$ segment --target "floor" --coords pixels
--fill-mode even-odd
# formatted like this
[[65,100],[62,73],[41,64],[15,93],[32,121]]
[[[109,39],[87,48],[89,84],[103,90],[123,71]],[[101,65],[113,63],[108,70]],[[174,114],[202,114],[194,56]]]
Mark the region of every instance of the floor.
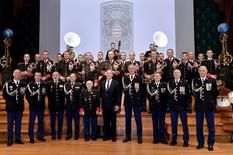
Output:
[[118,139],[118,141],[114,143],[110,141],[104,142],[100,139],[96,141],[85,142],[82,138],[77,141],[73,140],[68,141],[64,140],[65,139],[52,141],[48,136],[47,141],[43,143],[41,142],[37,142],[37,140],[35,144],[30,144],[28,139],[24,140],[25,144],[24,145],[14,144],[10,147],[6,146],[5,142],[0,142],[0,155],[32,155],[30,154],[39,155],[52,155],[50,154],[59,155],[67,154],[70,155],[89,155],[93,154],[98,155],[116,155],[114,154],[127,155],[131,154],[136,155],[143,155],[141,154],[148,155],[152,154],[155,155],[195,155],[206,155],[207,153],[219,155],[233,155],[233,143],[219,143],[215,144],[214,151],[210,153],[206,147],[200,150],[196,150],[196,143],[190,142],[190,147],[186,148],[182,148],[182,143],[178,143],[177,146],[172,146],[161,144],[152,144],[151,139],[144,139],[143,144],[137,144],[135,139],[128,143],[122,143],[122,139]]

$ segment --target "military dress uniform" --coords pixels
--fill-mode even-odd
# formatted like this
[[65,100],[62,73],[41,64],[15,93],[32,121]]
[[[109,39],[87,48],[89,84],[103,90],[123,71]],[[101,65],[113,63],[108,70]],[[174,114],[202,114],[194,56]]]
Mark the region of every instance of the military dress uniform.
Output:
[[170,94],[171,100],[170,111],[171,109],[171,118],[172,130],[172,134],[171,145],[175,145],[177,142],[177,130],[178,120],[178,116],[179,114],[182,123],[183,129],[183,137],[184,145],[186,146],[188,145],[189,137],[188,127],[187,120],[187,111],[190,111],[191,109],[191,105],[190,100],[191,96],[189,86],[188,81],[183,79],[179,79],[174,80],[170,80],[167,84],[167,87]]
[[205,77],[205,78],[198,77],[198,78],[193,79],[192,84],[192,90],[195,97],[195,101],[196,121],[196,128],[198,144],[199,144],[197,148],[201,148],[204,147],[204,140],[203,129],[204,115],[205,117],[207,122],[209,134],[208,135],[208,143],[209,147],[213,147],[215,140],[215,131],[214,118],[214,114],[216,106],[216,99],[219,92],[217,88],[216,80],[214,79]]
[[[99,106],[100,108],[99,101],[99,96],[98,91],[97,89],[93,89],[89,91],[87,89],[83,89],[80,96],[80,112],[84,112],[83,120],[84,126],[84,135],[85,141],[89,141],[90,137],[92,140],[96,140],[97,136],[97,117],[96,112],[99,111]],[[90,125],[91,127],[91,135],[90,132]]]
[[164,60],[166,64],[166,67],[163,68],[163,73],[162,78],[164,82],[168,82],[168,81],[173,79],[173,73],[174,69],[178,69],[180,64],[180,60],[176,58],[172,57],[174,58],[167,58]]
[[128,66],[132,64],[136,66],[138,66],[138,69],[140,65],[139,61],[134,60],[132,61],[127,61],[124,66],[125,68],[124,69],[124,73],[128,73]]
[[13,141],[13,127],[15,123],[15,142],[18,143],[22,143],[21,138],[21,124],[24,108],[24,98],[26,87],[26,83],[25,83],[22,81],[11,80],[6,82],[3,87],[3,96],[6,102],[7,119],[8,125],[8,145],[12,145]]
[[126,137],[124,141],[122,142],[126,142],[131,140],[131,122],[132,110],[134,111],[134,115],[136,122],[137,128],[137,132],[138,142],[141,143],[142,143],[142,129],[141,110],[141,88],[142,90],[141,78],[137,75],[127,75],[122,78],[122,82],[125,96],[124,101],[125,110],[126,128]]
[[[48,104],[50,115],[50,121],[51,129],[52,139],[56,139],[56,137],[59,139],[61,139],[62,131],[63,120],[64,106],[65,101],[64,86],[64,82],[60,80],[54,81],[56,80],[52,80],[48,82],[47,87]],[[56,114],[58,118],[58,124],[57,133],[56,135],[55,126]]]
[[29,126],[28,131],[29,137],[31,141],[34,141],[34,126],[36,118],[37,115],[38,119],[38,139],[41,140],[43,139],[44,135],[44,114],[45,106],[46,88],[46,84],[40,81],[36,82],[35,80],[34,82],[32,82],[27,85],[26,94],[26,98],[29,104],[29,108],[30,112],[29,117]]
[[17,69],[18,69],[23,72],[23,71],[27,71],[28,73],[29,74],[25,75],[26,76],[22,78],[24,78],[23,81],[28,84],[29,83],[33,80],[33,76],[34,70],[35,69],[36,69],[36,65],[35,68],[33,66],[34,66],[34,63],[30,62],[26,63],[25,62],[21,62],[17,64]]
[[[145,77],[143,79],[143,88],[142,92],[143,90],[142,98],[144,99],[142,103],[143,108],[146,108],[146,100],[145,95],[146,97],[145,93],[146,95],[146,85],[151,82],[151,79],[146,79],[145,76],[150,75],[150,76],[154,74],[154,73],[160,69],[162,69],[165,65],[165,63],[159,60],[149,60],[145,62],[142,68],[144,68],[141,70],[143,70],[142,74],[144,74],[141,76]],[[151,104],[149,104],[149,107],[151,113]]]
[[41,72],[41,73],[44,78],[45,76],[47,81],[51,80],[52,76],[51,76],[53,69],[53,61],[49,59],[45,59],[47,60],[41,60],[38,65],[37,71]]
[[85,71],[85,73],[86,74],[82,75],[82,79],[83,83],[86,83],[86,81],[90,80],[94,82],[96,82],[97,78],[98,80],[97,73],[97,65],[95,61],[89,60],[91,61],[85,61],[81,62],[79,69],[79,71]]
[[165,82],[155,82],[155,81],[147,85],[147,89],[146,89],[148,93],[150,105],[151,105],[152,118],[153,128],[153,143],[157,143],[160,141],[164,143],[167,143],[165,132],[165,121],[167,96],[168,96],[167,85]]
[[201,65],[206,66],[206,67],[208,71],[208,77],[212,76],[210,75],[215,75],[217,76],[219,74],[220,70],[220,64],[219,60],[218,60],[211,58],[207,58],[207,59],[202,61],[201,64]]
[[61,75],[61,76],[65,78],[69,76],[70,74],[75,72],[76,70],[75,64],[73,60],[67,59],[69,60],[63,60],[60,62],[60,66],[58,71]]
[[66,101],[66,105],[65,106],[66,110],[67,126],[67,131],[66,136],[67,134],[67,140],[71,138],[72,136],[72,121],[74,118],[75,128],[75,139],[77,140],[79,137],[79,100],[82,87],[82,84],[80,83],[75,83],[67,82],[66,84],[65,82],[64,89]]

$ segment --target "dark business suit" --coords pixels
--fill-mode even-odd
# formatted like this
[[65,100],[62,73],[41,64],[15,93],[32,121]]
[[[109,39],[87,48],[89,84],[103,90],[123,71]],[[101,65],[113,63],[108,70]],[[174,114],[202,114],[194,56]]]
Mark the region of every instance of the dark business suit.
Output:
[[102,80],[100,87],[100,93],[102,100],[103,116],[104,124],[104,128],[105,138],[116,138],[116,112],[114,111],[114,107],[117,106],[118,106],[120,107],[121,103],[120,96],[121,94],[118,81],[112,79],[111,83],[108,87],[107,79],[103,81]]

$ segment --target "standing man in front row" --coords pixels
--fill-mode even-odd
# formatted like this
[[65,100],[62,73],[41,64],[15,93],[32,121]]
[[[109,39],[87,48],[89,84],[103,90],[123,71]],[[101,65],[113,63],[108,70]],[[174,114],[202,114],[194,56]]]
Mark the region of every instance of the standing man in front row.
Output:
[[36,118],[37,115],[38,119],[38,140],[41,141],[46,141],[44,138],[44,118],[45,102],[46,90],[46,86],[44,82],[42,82],[42,74],[39,72],[35,72],[34,77],[34,81],[30,83],[27,85],[26,94],[26,98],[29,104],[30,115],[29,120],[29,125],[28,132],[30,140],[30,143],[35,143],[34,138],[34,126]]
[[116,118],[117,113],[120,109],[121,101],[121,94],[119,86],[119,82],[113,79],[112,80],[113,75],[113,71],[111,70],[107,70],[106,73],[106,80],[102,81],[100,87],[100,94],[102,101],[103,116],[104,124],[104,141],[111,139],[112,139],[113,142],[116,142]]
[[123,77],[122,80],[123,87],[125,96],[124,101],[125,110],[126,128],[126,136],[123,142],[126,142],[131,141],[131,122],[132,110],[134,111],[134,115],[136,122],[137,127],[137,131],[138,143],[141,144],[142,144],[142,130],[141,111],[141,94],[142,84],[141,86],[142,79],[137,75],[136,74],[136,67],[134,64],[130,64],[128,67],[129,74]]
[[161,82],[161,76],[160,72],[155,72],[153,75],[153,82],[149,84],[147,84],[147,90],[150,104],[151,108],[152,115],[153,131],[153,143],[156,144],[159,142],[161,142],[164,144],[168,144],[167,140],[166,139],[165,122],[166,110],[166,105],[168,93],[167,89],[167,85],[165,82]]
[[216,98],[219,92],[217,88],[216,80],[212,78],[208,78],[207,76],[208,72],[207,68],[204,66],[200,66],[198,71],[200,76],[192,80],[192,90],[194,94],[195,98],[195,102],[196,120],[196,128],[198,144],[196,148],[200,149],[204,147],[204,141],[203,128],[204,116],[205,116],[207,123],[209,135],[208,136],[208,150],[212,152],[214,148],[213,148],[215,140],[215,132],[214,117],[214,113],[216,106]]
[[173,71],[173,75],[174,79],[169,81],[167,84],[167,87],[170,94],[171,100],[171,115],[172,133],[172,137],[170,145],[174,146],[175,145],[177,144],[177,134],[178,120],[178,116],[180,116],[183,128],[183,147],[188,147],[189,137],[188,125],[187,120],[187,111],[190,111],[191,107],[191,103],[189,103],[191,96],[190,90],[189,88],[189,84],[187,80],[181,79],[181,72],[178,68]]
[[[50,81],[49,82],[47,86],[47,93],[49,106],[50,116],[50,121],[52,138],[53,140],[57,138],[58,139],[60,140],[62,135],[63,116],[64,110],[65,95],[64,94],[64,83],[63,81],[59,79],[60,75],[56,70],[52,75],[52,80]],[[58,125],[57,132],[56,134],[55,126],[56,118],[56,114],[58,118]]]
[[66,100],[66,104],[65,105],[66,111],[67,127],[66,140],[70,140],[72,137],[72,121],[74,118],[75,130],[75,140],[78,140],[79,136],[79,101],[82,85],[81,83],[77,82],[76,81],[77,78],[74,72],[69,75],[69,80],[64,86],[64,91]]
[[[83,89],[80,96],[80,113],[83,117],[84,131],[84,135],[85,141],[89,141],[91,137],[91,140],[96,141],[97,137],[97,114],[98,116],[100,111],[99,104],[99,97],[98,90],[93,88],[94,84],[93,85],[93,81],[89,80],[86,83],[86,89]],[[90,132],[90,128],[91,130],[91,135]]]
[[7,146],[11,146],[13,143],[13,127],[15,123],[15,143],[19,144],[23,144],[23,142],[21,139],[21,124],[24,108],[24,97],[25,93],[26,85],[25,83],[21,81],[21,71],[18,69],[17,69],[13,71],[13,80],[9,81],[6,82],[3,87],[3,98],[5,99],[6,103],[7,118],[8,126],[8,141]]

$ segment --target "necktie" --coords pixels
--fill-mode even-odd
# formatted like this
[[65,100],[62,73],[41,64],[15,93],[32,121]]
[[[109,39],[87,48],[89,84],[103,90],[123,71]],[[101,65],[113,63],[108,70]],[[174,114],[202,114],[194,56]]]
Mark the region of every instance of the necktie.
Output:
[[204,78],[201,78],[202,84],[204,83]]
[[58,81],[55,81],[56,88],[58,85]]
[[133,76],[131,74],[130,78],[131,82],[133,80]]
[[18,88],[19,82],[19,81],[16,81],[16,85]]
[[178,80],[175,80],[176,85],[178,85]]
[[107,90],[109,90],[110,84],[109,80],[107,80]]

